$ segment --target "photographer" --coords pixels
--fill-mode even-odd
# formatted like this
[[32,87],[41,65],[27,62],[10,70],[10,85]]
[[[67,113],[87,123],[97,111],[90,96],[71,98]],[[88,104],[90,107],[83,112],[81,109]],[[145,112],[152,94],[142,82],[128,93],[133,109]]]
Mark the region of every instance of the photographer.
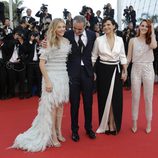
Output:
[[73,26],[73,19],[71,14],[70,11],[67,15],[66,24],[66,30],[72,30]]
[[3,46],[4,44],[4,38],[5,34],[4,29],[0,28],[0,99],[2,100],[6,99],[7,91],[7,81],[6,83],[7,79],[6,69],[5,56],[5,51]]
[[20,99],[24,99],[25,96],[24,95],[25,71],[26,52],[27,50],[26,44],[24,41],[24,34],[21,32],[14,32],[14,36],[13,34],[14,39],[9,41],[9,43],[4,43],[4,46],[6,50],[6,59],[7,63],[6,65],[7,69],[8,81],[8,98],[11,98],[15,96],[15,92],[16,92],[15,88],[18,83],[19,89],[18,87],[19,97]]
[[31,15],[32,11],[32,10],[28,8],[26,11],[26,13],[27,15],[22,17],[22,19],[24,19],[27,23],[28,25],[36,21],[35,20]]
[[[129,22],[127,27],[123,30],[122,35],[123,40],[124,42],[125,50],[126,56],[128,51],[128,46],[130,39],[136,36],[136,32],[133,26],[133,23],[131,22]],[[128,90],[130,90],[131,86],[131,73],[132,63],[129,63],[127,71],[128,71],[128,74],[127,79],[124,83],[125,88]]]
[[[39,66],[39,55],[40,57],[39,50],[39,34],[37,32],[34,32],[30,33],[29,37],[29,41],[27,43],[27,70],[26,74],[27,72],[28,88],[28,93],[26,97],[26,98],[30,98],[33,95],[32,92],[33,87],[34,83],[36,84],[36,86],[37,90],[36,95],[40,97],[41,91],[41,72]],[[35,82],[33,81],[37,81]]]
[[136,26],[136,13],[134,9],[133,10],[133,6],[128,6],[130,7],[126,6],[126,9],[125,7],[123,15],[125,18],[126,24],[129,24],[127,23],[132,22],[133,24],[134,29]]
[[133,6],[129,6],[130,16],[130,20],[133,24],[134,29],[136,26],[136,13],[134,9],[133,10]]
[[47,5],[43,4],[42,5],[40,9],[40,11],[38,11],[35,15],[35,16],[40,18],[40,26],[41,30],[45,30],[48,26],[52,20],[52,15],[48,13],[48,10]]
[[3,29],[5,33],[4,34],[4,41],[7,41],[12,39],[13,33],[12,35],[13,31],[12,28],[10,26],[10,19],[9,18],[5,18],[4,22]]
[[86,27],[88,29],[93,30],[95,23],[95,19],[93,9],[89,7],[83,6],[81,11],[80,14],[81,15],[83,15],[86,19],[87,22]]
[[104,5],[103,12],[103,17],[109,17],[114,18],[114,9],[112,9],[112,7],[110,3],[107,3],[107,5]]
[[128,6],[126,6],[126,9],[125,7],[123,15],[125,18],[127,24],[130,20],[130,12]]

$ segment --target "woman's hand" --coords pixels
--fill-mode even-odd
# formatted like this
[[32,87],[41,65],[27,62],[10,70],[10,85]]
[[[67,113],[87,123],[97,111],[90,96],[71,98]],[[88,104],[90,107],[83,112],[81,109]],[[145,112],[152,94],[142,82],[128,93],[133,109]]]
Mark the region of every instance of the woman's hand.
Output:
[[123,81],[124,83],[127,79],[127,72],[122,72],[121,78]]
[[50,81],[46,81],[48,82],[45,82],[45,85],[46,91],[50,93],[51,91],[52,93],[53,86],[52,88],[52,83]]

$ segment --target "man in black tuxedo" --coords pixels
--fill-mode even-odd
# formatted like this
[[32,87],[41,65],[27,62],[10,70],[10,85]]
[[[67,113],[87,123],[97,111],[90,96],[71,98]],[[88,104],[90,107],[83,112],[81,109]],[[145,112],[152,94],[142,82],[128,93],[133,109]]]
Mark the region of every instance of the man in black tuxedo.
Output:
[[39,58],[40,54],[38,53],[39,51],[39,35],[37,33],[33,32],[29,34],[29,40],[27,44],[27,61],[26,59],[27,67],[27,71],[28,87],[28,93],[26,97],[26,98],[30,98],[32,95],[32,90],[34,81],[35,79],[36,83],[35,81],[37,89],[36,95],[40,97],[41,95],[41,74],[42,76],[39,66]]
[[72,140],[76,142],[80,139],[78,132],[79,128],[78,121],[79,110],[80,100],[80,93],[82,93],[84,110],[85,121],[85,125],[84,125],[86,132],[87,135],[92,139],[96,138],[95,134],[92,129],[92,110],[93,88],[93,71],[91,59],[91,53],[96,36],[94,32],[87,30],[85,30],[86,24],[86,20],[84,16],[78,16],[74,17],[73,22],[73,30],[70,30],[65,33],[65,37],[69,40],[72,45],[71,53],[69,55],[67,63],[68,72],[70,80],[70,93],[71,115],[71,124],[72,136]]
[[35,22],[35,17],[34,19],[31,15],[32,11],[31,9],[27,9],[26,12],[27,16],[23,16],[22,19],[24,20],[29,24],[31,24]]

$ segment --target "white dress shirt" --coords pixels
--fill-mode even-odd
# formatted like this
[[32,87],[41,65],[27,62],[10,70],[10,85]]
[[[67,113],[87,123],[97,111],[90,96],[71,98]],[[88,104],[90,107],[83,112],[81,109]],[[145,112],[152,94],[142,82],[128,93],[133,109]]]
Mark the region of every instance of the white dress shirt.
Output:
[[9,61],[13,63],[16,63],[18,58],[18,50],[19,48],[15,46],[14,45],[14,50],[12,56]]
[[[87,38],[86,31],[84,30],[82,34],[81,39],[83,42],[84,46],[88,45],[87,44],[88,39]],[[78,36],[75,34],[74,36],[76,37],[74,37],[77,44],[78,44],[79,36]],[[83,67],[84,64],[82,60],[81,59],[81,64]]]
[[2,59],[2,50],[0,48],[0,59]]

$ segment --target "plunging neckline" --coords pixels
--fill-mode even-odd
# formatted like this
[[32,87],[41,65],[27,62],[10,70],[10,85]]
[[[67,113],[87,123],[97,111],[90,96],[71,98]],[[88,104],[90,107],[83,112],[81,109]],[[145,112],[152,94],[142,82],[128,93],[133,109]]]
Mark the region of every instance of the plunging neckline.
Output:
[[115,46],[115,34],[114,36],[114,40],[113,47],[111,47],[109,42],[107,36],[105,36],[107,44],[111,52],[113,52],[113,50]]

